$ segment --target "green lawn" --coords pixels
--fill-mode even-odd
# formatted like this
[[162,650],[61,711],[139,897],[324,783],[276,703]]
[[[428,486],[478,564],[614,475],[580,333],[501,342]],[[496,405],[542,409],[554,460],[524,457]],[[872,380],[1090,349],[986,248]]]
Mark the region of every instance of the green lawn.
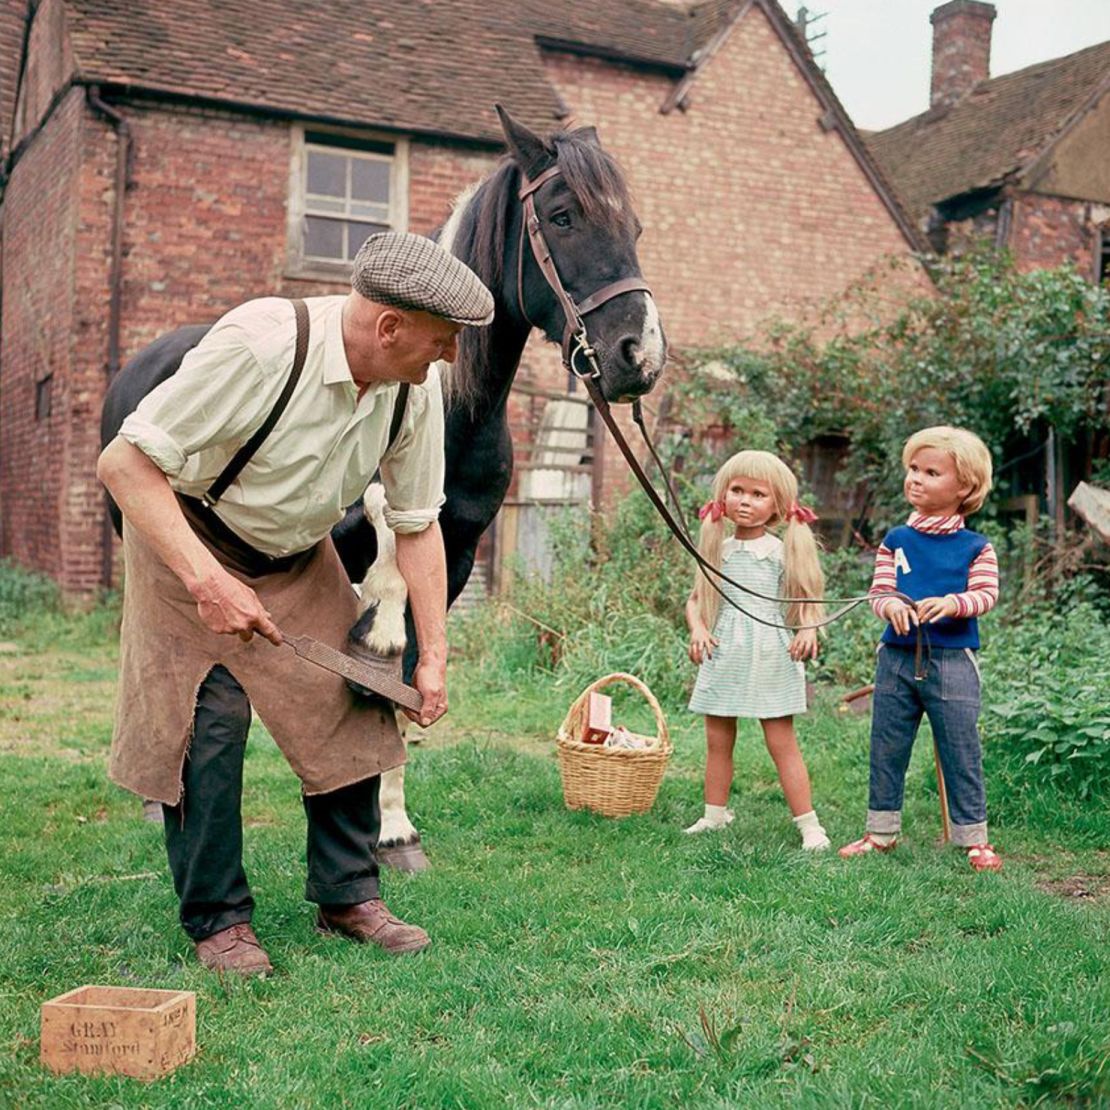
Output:
[[[1110,820],[1104,802],[1028,822],[996,820],[993,839],[1007,861],[1002,875],[974,875],[960,854],[936,847],[939,819],[927,736],[916,751],[907,794],[907,839],[893,856],[853,861],[803,856],[755,728],[742,733],[734,797],[737,821],[722,835],[686,838],[680,830],[700,813],[701,723],[676,707],[669,713],[677,752],[652,814],[619,822],[564,810],[551,739],[574,693],[532,678],[522,689],[466,687],[461,665],[453,670],[453,711],[412,758],[408,782],[411,814],[423,832],[434,869],[417,877],[386,876],[385,895],[396,912],[429,928],[434,946],[417,958],[398,959],[313,932],[311,908],[303,901],[303,818],[295,779],[262,731],[251,740],[245,808],[247,865],[258,903],[254,924],[278,971],[266,982],[223,982],[199,969],[179,928],[158,827],[138,821],[138,802],[105,782],[104,765],[112,711],[113,649],[78,639],[46,650],[42,637],[0,646],[0,1106],[386,1107],[997,1106],[1060,1102],[1110,1105]],[[86,982],[184,989],[197,993],[198,1055],[171,1078],[156,1083],[48,1074],[37,1063],[40,1003]],[[858,835],[866,802],[866,718],[840,713],[827,695],[800,727],[821,814],[836,843]]]

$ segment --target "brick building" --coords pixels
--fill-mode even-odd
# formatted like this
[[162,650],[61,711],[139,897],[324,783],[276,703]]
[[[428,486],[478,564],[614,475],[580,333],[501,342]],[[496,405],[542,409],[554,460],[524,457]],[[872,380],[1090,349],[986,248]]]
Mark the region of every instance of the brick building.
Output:
[[[690,347],[748,335],[769,315],[795,315],[838,292],[882,259],[918,249],[917,233],[796,32],[774,0],[715,0],[690,6],[653,0],[436,0],[313,0],[289,8],[258,0],[229,5],[187,0],[168,6],[112,0],[0,0],[0,116],[5,122],[2,209],[2,336],[0,340],[0,554],[52,574],[72,592],[93,591],[112,574],[112,546],[94,473],[98,414],[106,383],[121,363],[159,334],[182,323],[208,321],[247,297],[274,293],[296,296],[343,291],[350,258],[364,235],[383,226],[430,232],[443,220],[453,197],[492,166],[500,150],[495,101],[536,130],[593,122],[625,168],[645,231],[639,252],[673,347]],[[552,417],[567,385],[556,356],[538,349],[527,352],[513,413],[515,423],[540,405],[548,416],[548,446],[580,431]]]
[[992,79],[989,75],[993,5],[972,0],[950,0],[933,11],[933,53],[930,108],[924,113],[869,137],[868,143],[936,251],[955,249],[971,236],[1010,249],[1021,268],[1053,267],[1070,260],[1097,281],[1110,275],[1110,115],[1110,42]]

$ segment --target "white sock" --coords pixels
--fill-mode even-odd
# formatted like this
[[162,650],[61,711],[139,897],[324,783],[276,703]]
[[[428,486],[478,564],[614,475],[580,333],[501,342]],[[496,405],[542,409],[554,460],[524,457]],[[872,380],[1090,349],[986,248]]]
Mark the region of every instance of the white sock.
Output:
[[794,817],[793,821],[801,834],[803,849],[814,851],[827,849],[831,846],[830,841],[815,811],[811,811]]
[[732,817],[726,806],[719,806],[706,804],[704,815],[706,821],[717,828],[729,823]]

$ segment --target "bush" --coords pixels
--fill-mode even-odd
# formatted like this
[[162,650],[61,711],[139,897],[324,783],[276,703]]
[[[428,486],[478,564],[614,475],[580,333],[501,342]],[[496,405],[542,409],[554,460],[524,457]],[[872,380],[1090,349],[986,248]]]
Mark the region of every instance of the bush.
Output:
[[16,635],[31,622],[49,614],[60,614],[62,610],[62,598],[60,590],[54,582],[44,576],[33,573],[8,560],[0,560],[0,636],[10,637]]
[[996,781],[1004,793],[1026,806],[1039,791],[1062,792],[1082,801],[1103,795],[1110,789],[1110,700],[1107,696],[1107,676],[1110,672],[1110,632],[1100,611],[1087,600],[1068,601],[1067,595],[1051,600],[1016,601],[1001,613],[996,627],[989,629],[982,660],[984,676],[984,730]]

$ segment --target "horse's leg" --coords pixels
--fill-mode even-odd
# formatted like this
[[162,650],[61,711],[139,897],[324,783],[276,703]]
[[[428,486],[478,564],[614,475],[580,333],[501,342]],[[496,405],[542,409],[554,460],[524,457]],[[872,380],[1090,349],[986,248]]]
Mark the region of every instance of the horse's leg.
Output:
[[[368,488],[364,500],[364,511],[377,536],[377,558],[361,584],[361,616],[350,633],[358,644],[375,655],[400,660],[406,644],[405,611],[408,591],[396,563],[396,549],[393,534],[384,522],[384,491],[380,485],[374,484]],[[406,814],[404,795],[404,766],[383,773],[380,792],[381,828],[377,852],[379,863],[404,871],[419,871],[427,868],[429,863],[421,847],[419,834]],[[403,738],[406,733],[407,718],[398,712],[398,721]]]

